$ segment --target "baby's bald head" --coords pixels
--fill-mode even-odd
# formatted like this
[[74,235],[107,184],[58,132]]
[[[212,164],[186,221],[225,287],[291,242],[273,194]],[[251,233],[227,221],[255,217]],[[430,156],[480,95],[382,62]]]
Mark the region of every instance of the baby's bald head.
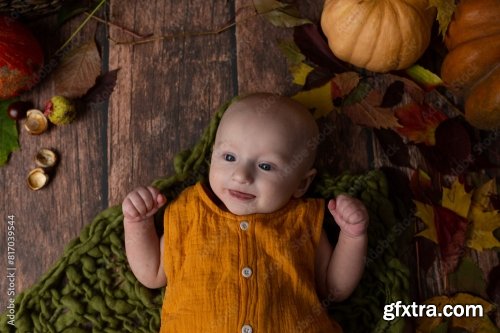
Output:
[[257,127],[263,130],[268,130],[282,132],[284,135],[283,139],[289,142],[296,150],[296,154],[300,154],[305,161],[306,168],[310,168],[313,166],[317,147],[318,127],[311,113],[301,104],[289,98],[269,93],[254,93],[243,97],[232,103],[228,108],[223,116],[219,127],[218,134],[226,129],[227,125],[235,121],[239,122],[257,124]]

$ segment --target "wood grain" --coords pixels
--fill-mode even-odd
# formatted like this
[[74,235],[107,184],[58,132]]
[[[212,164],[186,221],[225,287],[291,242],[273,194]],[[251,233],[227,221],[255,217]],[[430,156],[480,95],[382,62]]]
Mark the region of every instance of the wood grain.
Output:
[[[101,50],[104,70],[119,69],[117,82],[109,102],[88,106],[73,124],[52,129],[39,137],[30,136],[20,128],[20,150],[12,155],[8,165],[0,169],[0,215],[3,221],[10,214],[16,215],[16,291],[24,290],[36,281],[62,253],[64,247],[95,215],[108,206],[120,204],[126,194],[136,186],[149,184],[153,180],[173,172],[172,156],[195,142],[217,108],[234,95],[262,91],[291,95],[301,87],[293,85],[286,58],[277,45],[277,41],[294,39],[292,29],[277,28],[255,13],[252,0],[216,1],[210,2],[198,0],[176,1],[110,1],[107,8],[108,18],[114,24],[143,35],[152,34],[156,41],[133,45],[134,37],[115,26],[106,27],[93,21],[75,38],[73,46],[96,37]],[[320,120],[321,132],[325,134],[320,146],[318,168],[337,174],[344,171],[363,172],[373,168],[393,167],[372,134],[371,130],[355,125],[343,114],[331,113],[327,118]],[[49,186],[38,192],[29,191],[25,183],[26,174],[34,165],[33,158],[38,148],[49,147],[58,150],[61,161]],[[436,264],[426,273],[416,269],[415,249],[410,247],[407,254],[416,298],[420,300],[445,292],[442,276]],[[84,18],[78,17],[57,30],[53,17],[32,24],[48,55],[56,49]],[[23,97],[41,108],[52,95],[49,74],[58,63],[48,63],[43,83]],[[323,1],[297,2],[302,14],[314,22],[319,22]],[[485,272],[499,264],[498,252],[470,253]],[[0,227],[0,272],[6,272],[6,227]],[[416,167],[426,165],[417,150],[410,148],[411,166]],[[0,309],[4,308],[6,300],[3,293],[7,287],[7,279],[0,279]],[[236,17],[237,25],[223,32],[199,36],[200,32],[216,32]],[[499,162],[498,139],[488,145],[494,161]],[[412,170],[408,167],[399,169],[409,177]],[[488,170],[491,176],[499,175],[494,171]],[[500,309],[496,319],[500,324]]]
[[[217,35],[176,37],[139,45],[117,45],[110,48],[110,68],[120,68],[116,89],[110,101],[109,113],[110,119],[108,132],[109,142],[109,203],[114,204],[121,202],[128,191],[140,184],[148,184],[154,179],[166,175],[172,171],[172,158],[174,154],[189,147],[195,142],[217,108],[236,93],[235,69],[234,32],[230,30]],[[149,1],[128,2],[124,3],[111,2],[111,20],[123,26],[133,22],[132,30],[142,33],[151,33],[157,37],[171,35],[187,34],[202,31],[215,31],[230,21],[233,11],[233,3],[224,1],[212,2],[190,1],[176,2],[160,1],[153,5]],[[115,40],[123,40],[130,37],[115,29],[111,29],[111,37]]]
[[[24,129],[21,121],[18,126],[20,150],[12,154],[7,166],[0,168],[0,213],[3,222],[9,215],[15,215],[15,227],[16,291],[20,292],[34,283],[60,257],[65,246],[70,240],[77,236],[84,225],[90,222],[96,213],[107,207],[107,199],[103,194],[103,181],[107,179],[106,160],[105,131],[106,105],[96,105],[91,109],[81,109],[74,124],[58,127],[52,126],[49,131],[39,136],[29,135]],[[32,91],[21,96],[21,100],[30,100],[38,108],[43,109],[45,102],[54,94],[49,75],[58,63],[50,57],[80,23],[82,18],[73,20],[62,27],[59,34],[53,34],[55,23],[53,17],[46,20],[36,22],[33,29],[40,39],[46,54],[46,63],[42,82]],[[30,190],[26,183],[26,177],[29,171],[35,167],[34,156],[38,150],[45,147],[54,149],[58,153],[60,161],[54,172],[48,186],[36,192]],[[6,272],[7,245],[6,240],[6,225],[2,223],[0,234],[0,272]],[[94,21],[85,27],[71,45],[76,46],[94,37],[99,29]],[[0,308],[4,308],[7,300],[3,293],[7,290],[6,279],[0,279]],[[102,39],[98,42],[105,47],[106,40]]]

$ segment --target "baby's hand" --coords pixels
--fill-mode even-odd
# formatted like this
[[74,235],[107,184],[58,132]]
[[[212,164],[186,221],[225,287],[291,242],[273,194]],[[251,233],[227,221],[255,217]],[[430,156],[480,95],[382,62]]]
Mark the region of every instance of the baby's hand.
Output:
[[156,188],[148,186],[150,187],[139,187],[135,189],[127,195],[122,204],[122,209],[125,219],[130,222],[140,222],[147,219],[155,214],[167,201],[164,195],[162,195]]
[[367,211],[363,203],[359,200],[346,195],[340,195],[335,199],[331,199],[328,204],[328,208],[337,223],[344,234],[354,238],[366,234],[369,219]]

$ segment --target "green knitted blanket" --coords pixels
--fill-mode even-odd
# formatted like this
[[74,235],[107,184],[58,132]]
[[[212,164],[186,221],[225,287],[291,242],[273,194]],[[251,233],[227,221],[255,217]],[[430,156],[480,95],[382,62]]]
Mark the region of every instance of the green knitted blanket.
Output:
[[[18,295],[15,300],[15,311],[7,310],[0,318],[0,332],[66,332],[70,333],[91,332],[159,332],[163,290],[148,290],[138,282],[130,270],[125,256],[121,207],[116,206],[107,209],[97,215],[93,221],[82,230],[80,236],[69,243],[62,256],[48,272],[33,286]],[[393,207],[389,201],[386,179],[381,171],[371,171],[362,175],[345,174],[335,177],[325,174],[320,175],[311,188],[309,196],[329,198],[343,192],[359,198],[366,204],[370,214],[369,239],[369,250],[377,255],[369,257],[366,270],[359,286],[348,300],[339,304],[332,304],[326,300],[322,303],[342,325],[346,333],[387,332],[402,332],[404,322],[400,318],[390,322],[382,320],[383,305],[399,300],[408,303],[408,270],[396,256],[396,242],[380,241],[397,239],[401,231],[394,216]],[[174,160],[175,174],[155,181],[153,185],[157,187],[171,200],[186,187],[207,176],[211,147],[220,118],[230,103],[226,103],[215,115],[198,143],[191,149],[177,155]]]

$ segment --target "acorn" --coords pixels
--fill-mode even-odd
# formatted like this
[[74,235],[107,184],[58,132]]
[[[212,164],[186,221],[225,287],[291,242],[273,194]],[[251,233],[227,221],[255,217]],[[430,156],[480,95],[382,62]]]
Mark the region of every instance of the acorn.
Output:
[[58,125],[63,125],[71,123],[76,117],[76,108],[72,101],[65,97],[61,96],[53,96],[46,104],[44,113],[53,124]]
[[35,156],[35,162],[38,167],[46,169],[50,169],[54,167],[56,164],[58,159],[56,153],[52,150],[45,148],[39,150]]
[[28,173],[27,181],[28,185],[31,190],[38,190],[42,188],[48,183],[49,179],[49,177],[42,168],[36,168],[32,170],[31,170],[29,174]]
[[43,113],[39,110],[35,109],[27,110],[27,115],[24,124],[25,129],[32,135],[38,135],[44,133],[48,128],[48,123],[47,119]]

